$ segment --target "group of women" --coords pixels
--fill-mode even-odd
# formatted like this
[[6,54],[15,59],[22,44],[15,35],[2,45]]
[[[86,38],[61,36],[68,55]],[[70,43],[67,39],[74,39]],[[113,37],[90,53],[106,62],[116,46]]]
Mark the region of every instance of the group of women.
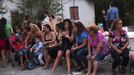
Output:
[[[72,21],[68,19],[64,19],[64,20],[60,22],[55,25],[55,31],[52,30],[50,25],[48,24],[43,25],[42,29],[39,28],[37,24],[29,23],[29,20],[28,22],[29,28],[22,30],[28,33],[25,34],[26,38],[25,43],[25,48],[28,48],[28,44],[29,40],[33,40],[38,35],[42,36],[43,37],[39,39],[43,42],[45,48],[44,53],[45,51],[44,55],[45,65],[44,63],[43,69],[45,69],[49,68],[49,65],[52,60],[54,60],[52,68],[51,75],[55,75],[56,73],[56,67],[62,62],[62,58],[65,58],[67,69],[67,75],[72,75],[72,68],[73,64],[71,62],[72,58],[76,63],[77,64],[76,69],[77,71],[81,71],[85,66],[87,69],[87,74],[85,75],[91,75],[91,68],[93,64],[93,70],[92,75],[97,75],[97,71],[99,62],[103,60],[107,54],[108,51],[105,49],[109,49],[109,45],[110,47],[111,55],[113,59],[112,70],[113,75],[115,75],[117,66],[119,66],[121,61],[122,61],[121,67],[122,73],[125,73],[125,69],[128,63],[129,59],[129,51],[127,47],[129,43],[129,40],[126,31],[122,30],[122,20],[120,19],[118,19],[114,21],[110,31],[109,33],[109,37],[108,41],[106,40],[104,35],[103,34],[99,32],[99,29],[95,24],[91,25],[87,28],[84,27],[83,23],[79,21],[77,22],[72,22]],[[5,59],[5,43],[4,43],[6,35],[4,28],[5,22],[4,24],[2,18],[0,21],[0,33],[3,33],[1,34],[0,35],[0,49],[3,62],[3,64],[6,63]]]

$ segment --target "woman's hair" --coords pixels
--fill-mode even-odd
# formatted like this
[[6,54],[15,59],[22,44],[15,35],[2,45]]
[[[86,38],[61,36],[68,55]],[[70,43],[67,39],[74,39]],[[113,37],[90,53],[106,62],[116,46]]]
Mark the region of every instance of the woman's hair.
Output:
[[80,33],[86,31],[87,31],[87,30],[83,24],[82,22],[78,21],[79,22],[75,22],[74,24],[77,28],[79,34]]
[[63,22],[59,22],[61,23],[57,23],[56,25],[57,29],[58,27],[62,32],[64,27],[63,25]]
[[6,17],[5,19],[4,17],[0,19],[0,38],[6,38],[7,37],[5,28],[7,23]]
[[36,31],[40,31],[39,27],[35,24],[32,24],[30,25],[32,29],[30,30],[34,32]]
[[73,28],[73,27],[72,23],[70,19],[64,19],[63,22],[64,27],[63,30],[65,30],[65,23],[68,22],[69,24],[69,29],[68,27],[69,31],[69,36],[71,36]]
[[96,34],[99,30],[99,26],[98,28],[96,24],[93,24],[89,26],[88,30],[91,31]]
[[53,18],[51,19],[55,19],[55,16],[53,15],[49,16]]
[[43,25],[49,29],[49,31],[53,31],[52,30],[49,24],[48,24]]
[[117,25],[119,21],[123,21],[120,19],[115,19],[112,24],[110,30],[112,31],[116,29],[116,25]]

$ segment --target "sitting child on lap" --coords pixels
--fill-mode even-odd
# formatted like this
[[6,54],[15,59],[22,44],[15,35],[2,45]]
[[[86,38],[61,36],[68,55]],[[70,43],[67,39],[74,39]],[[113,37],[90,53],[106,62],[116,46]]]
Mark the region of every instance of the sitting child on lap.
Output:
[[36,54],[34,55],[38,57],[38,59],[40,65],[44,65],[44,62],[42,58],[43,58],[44,54],[44,49],[42,41],[40,40],[40,36],[37,36],[35,39],[36,41],[34,45],[33,45],[31,49],[30,47],[30,51],[32,51]]

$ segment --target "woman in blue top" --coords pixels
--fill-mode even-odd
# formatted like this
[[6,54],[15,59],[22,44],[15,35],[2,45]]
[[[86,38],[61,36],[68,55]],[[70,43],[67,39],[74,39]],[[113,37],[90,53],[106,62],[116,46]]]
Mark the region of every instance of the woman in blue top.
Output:
[[76,45],[73,49],[72,47],[72,50],[74,57],[75,60],[78,65],[76,69],[78,71],[80,71],[82,68],[82,61],[86,66],[87,64],[86,57],[85,59],[83,58],[87,55],[86,48],[87,50],[87,45],[88,33],[86,29],[82,23],[80,22],[76,22],[75,24],[74,22],[74,26],[75,40]]

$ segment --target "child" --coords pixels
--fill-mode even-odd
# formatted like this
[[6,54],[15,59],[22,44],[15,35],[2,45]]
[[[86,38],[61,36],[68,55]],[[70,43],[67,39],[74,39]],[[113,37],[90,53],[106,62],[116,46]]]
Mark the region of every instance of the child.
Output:
[[44,54],[44,49],[43,44],[41,40],[41,36],[36,36],[35,40],[35,44],[31,47],[33,48],[30,48],[30,51],[33,51],[38,58],[39,63],[40,65],[44,65],[44,62],[42,58],[43,58]]
[[26,68],[25,67],[24,64],[23,55],[25,58],[27,62],[28,60],[27,53],[27,49],[24,48],[24,45],[22,41],[18,38],[17,37],[14,43],[13,41],[13,44],[16,50],[17,54],[20,58],[20,61],[22,69]]

